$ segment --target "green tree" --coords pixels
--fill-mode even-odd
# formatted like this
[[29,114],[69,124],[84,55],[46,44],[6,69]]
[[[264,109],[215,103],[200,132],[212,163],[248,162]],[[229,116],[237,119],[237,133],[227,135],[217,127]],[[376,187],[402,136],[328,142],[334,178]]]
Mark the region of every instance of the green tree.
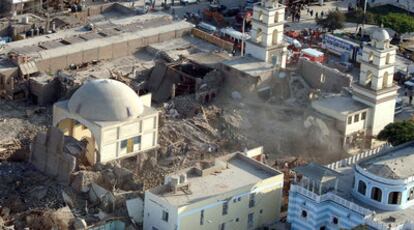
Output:
[[337,29],[342,29],[344,26],[345,19],[345,15],[341,12],[337,11],[329,11],[325,18],[317,18],[316,20],[317,24],[321,26],[322,28],[326,29],[330,32],[332,32]]
[[384,27],[388,27],[391,28],[400,34],[414,31],[414,17],[410,15],[402,13],[388,13],[387,15],[379,16],[379,23],[384,25]]
[[378,135],[378,139],[381,140],[386,141],[390,143],[394,146],[398,145],[414,140],[414,121],[409,120],[411,121],[405,121],[392,123],[386,126]]

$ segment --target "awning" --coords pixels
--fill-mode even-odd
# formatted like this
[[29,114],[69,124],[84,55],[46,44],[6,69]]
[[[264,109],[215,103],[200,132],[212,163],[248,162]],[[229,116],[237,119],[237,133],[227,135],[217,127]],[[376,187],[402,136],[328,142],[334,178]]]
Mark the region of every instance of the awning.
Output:
[[30,61],[32,62],[28,62],[20,64],[19,67],[20,70],[23,75],[28,75],[39,72],[39,71],[36,64],[34,63],[36,62]]

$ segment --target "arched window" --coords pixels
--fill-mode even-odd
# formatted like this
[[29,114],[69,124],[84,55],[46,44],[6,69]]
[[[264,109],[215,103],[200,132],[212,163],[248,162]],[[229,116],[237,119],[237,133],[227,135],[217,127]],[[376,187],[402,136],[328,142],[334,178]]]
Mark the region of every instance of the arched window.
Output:
[[307,211],[303,210],[302,209],[301,216],[304,218],[308,217],[307,216]]
[[263,22],[263,13],[264,12],[260,11],[258,13],[258,20],[261,22]]
[[392,204],[397,205],[401,204],[401,200],[402,194],[401,192],[390,192],[388,196],[388,204]]
[[388,72],[385,72],[383,76],[383,85],[382,83],[383,88],[386,88],[388,85],[389,76]]
[[256,34],[256,41],[257,43],[261,43],[262,42],[263,32],[261,28],[258,28]]
[[370,86],[372,81],[372,76],[373,76],[372,72],[368,70],[366,74],[366,79],[365,84],[366,86]]
[[392,56],[388,53],[386,56],[386,64],[390,64],[390,56]]
[[383,201],[382,200],[382,191],[381,189],[377,187],[373,187],[371,191],[371,199],[375,200],[379,202]]
[[274,23],[277,23],[278,22],[279,14],[280,13],[276,12],[274,18]]
[[371,64],[372,63],[374,59],[374,55],[372,51],[371,51],[368,56],[368,60]]
[[364,182],[360,180],[358,183],[358,192],[363,195],[366,195],[366,187],[367,187],[365,182]]
[[277,44],[278,36],[278,31],[276,30],[274,30],[272,36],[272,42],[273,44]]

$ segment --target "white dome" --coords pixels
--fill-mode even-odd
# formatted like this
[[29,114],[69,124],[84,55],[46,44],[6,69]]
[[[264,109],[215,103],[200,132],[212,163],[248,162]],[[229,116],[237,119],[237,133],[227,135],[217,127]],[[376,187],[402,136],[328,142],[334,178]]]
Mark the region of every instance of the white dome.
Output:
[[382,41],[390,40],[390,36],[388,32],[384,29],[378,29],[372,34],[372,38],[373,40]]
[[144,106],[138,95],[128,86],[118,81],[106,79],[104,80],[93,80],[85,83],[73,94],[68,103],[68,108],[70,113],[78,114],[85,119],[95,121],[122,121],[137,117],[142,114],[144,110]]

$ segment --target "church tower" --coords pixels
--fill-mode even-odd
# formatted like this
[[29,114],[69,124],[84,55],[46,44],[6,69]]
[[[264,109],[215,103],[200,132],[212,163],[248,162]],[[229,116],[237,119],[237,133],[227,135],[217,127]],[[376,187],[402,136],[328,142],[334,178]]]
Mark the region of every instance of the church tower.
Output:
[[370,44],[364,45],[361,63],[361,68],[359,82],[353,85],[353,97],[354,99],[367,105],[371,108],[367,118],[367,125],[368,135],[376,136],[385,126],[394,121],[394,113],[398,87],[393,84],[393,79],[396,55],[396,47],[390,45],[390,37],[387,31],[383,29],[378,29],[372,34]]
[[254,6],[253,13],[251,39],[246,42],[246,53],[266,62],[274,63],[276,67],[286,68],[287,45],[283,41],[283,37],[285,17],[285,6],[279,4],[277,0],[263,0]]

